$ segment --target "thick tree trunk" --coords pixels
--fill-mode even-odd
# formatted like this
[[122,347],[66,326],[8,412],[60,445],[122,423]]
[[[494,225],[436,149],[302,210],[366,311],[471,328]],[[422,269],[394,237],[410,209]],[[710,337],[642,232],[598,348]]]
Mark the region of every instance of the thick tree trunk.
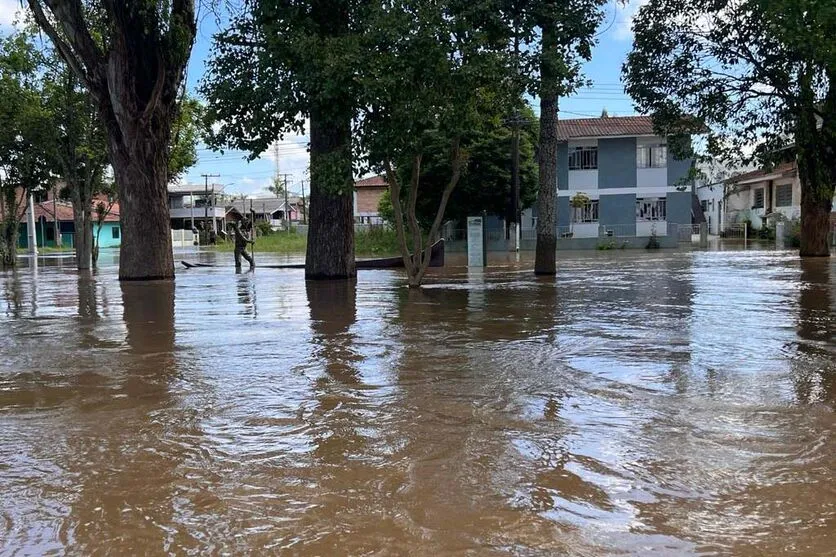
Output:
[[558,88],[558,74],[551,56],[555,55],[557,41],[555,25],[544,25],[542,31],[542,46],[540,70],[541,74],[540,95],[540,131],[538,161],[539,165],[539,188],[537,204],[537,234],[535,258],[535,275],[556,275],[556,208],[557,186],[557,149],[558,145],[557,130]]
[[353,175],[350,154],[350,115],[339,120],[324,117],[324,111],[314,110],[311,114],[310,133],[311,183],[309,225],[305,273],[306,279],[310,280],[351,278],[356,276],[354,248],[353,187]]
[[174,267],[167,188],[168,181],[167,158],[168,130],[159,137],[123,138],[122,145],[133,146],[132,150],[110,142],[111,160],[119,193],[121,238],[119,276],[120,280],[146,280],[169,279],[174,277]]
[[830,231],[830,218],[832,207],[832,198],[822,199],[823,195],[816,195],[823,187],[819,184],[810,184],[806,185],[802,183],[801,192],[801,233],[800,256],[805,257],[826,257],[830,255],[829,239]]

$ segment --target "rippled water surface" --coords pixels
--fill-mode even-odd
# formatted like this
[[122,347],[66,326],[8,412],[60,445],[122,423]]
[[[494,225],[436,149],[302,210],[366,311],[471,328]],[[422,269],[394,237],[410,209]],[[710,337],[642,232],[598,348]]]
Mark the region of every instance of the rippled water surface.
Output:
[[0,555],[61,554],[527,555],[696,554],[745,555],[833,555],[836,538],[836,263],[821,260],[802,263],[790,252],[597,253],[561,255],[557,280],[535,280],[529,263],[499,263],[482,274],[454,265],[431,275],[426,290],[411,292],[398,271],[363,271],[356,283],[304,283],[302,271],[259,270],[248,275],[217,268],[179,272],[176,284],[119,284],[112,266],[91,278],[54,259],[0,278]]

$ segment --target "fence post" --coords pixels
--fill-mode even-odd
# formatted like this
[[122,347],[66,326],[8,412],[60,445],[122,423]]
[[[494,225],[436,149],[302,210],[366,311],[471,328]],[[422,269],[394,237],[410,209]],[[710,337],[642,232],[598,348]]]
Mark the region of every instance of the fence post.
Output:
[[700,248],[708,248],[708,226],[706,222],[702,222],[699,226],[701,227],[699,231],[700,235]]
[[743,223],[744,233],[744,248],[748,247],[747,246],[748,240],[748,229],[749,225],[748,221]]

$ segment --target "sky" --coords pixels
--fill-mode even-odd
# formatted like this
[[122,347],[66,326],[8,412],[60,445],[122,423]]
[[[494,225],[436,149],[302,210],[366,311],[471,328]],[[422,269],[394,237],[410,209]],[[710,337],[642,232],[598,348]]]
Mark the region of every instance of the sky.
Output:
[[[586,76],[593,84],[560,101],[560,118],[598,117],[605,107],[611,117],[635,114],[632,102],[624,93],[621,78],[621,67],[632,45],[632,18],[639,6],[648,0],[630,0],[625,5],[619,0],[610,0],[605,9],[606,14],[599,30],[598,43],[594,49],[592,59],[583,67]],[[225,192],[234,195],[267,195],[266,190],[276,172],[276,157],[273,148],[252,163],[245,160],[246,153],[231,151],[216,154],[201,144],[198,148],[199,163],[186,174],[185,181],[189,183],[204,183],[204,174],[220,174],[209,179],[211,183],[222,184]],[[291,174],[288,190],[298,193],[307,177],[308,157],[306,136],[287,136],[279,143],[278,156],[279,172]],[[212,35],[219,29],[214,15],[204,13],[199,15],[199,27],[187,74],[187,86],[194,92],[205,72],[205,63],[211,52]],[[19,0],[0,0],[0,29],[9,27],[14,20],[14,14],[19,5]]]

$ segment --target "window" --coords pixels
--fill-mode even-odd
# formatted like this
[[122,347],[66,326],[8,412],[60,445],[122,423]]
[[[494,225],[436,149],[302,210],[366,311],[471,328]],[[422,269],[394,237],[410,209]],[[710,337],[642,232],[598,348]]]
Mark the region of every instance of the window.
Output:
[[597,161],[598,150],[596,145],[592,147],[579,147],[571,148],[569,152],[569,170],[594,170],[598,168]]
[[46,229],[45,234],[46,232],[46,241],[55,241],[55,232],[54,228],[51,227]]
[[573,223],[597,223],[599,220],[599,200],[593,200],[581,207],[573,207]]
[[783,185],[778,185],[776,188],[776,207],[788,207],[792,205],[792,184],[787,184]]
[[637,164],[638,168],[665,168],[667,165],[667,149],[666,145],[645,145],[637,147]]
[[754,190],[754,200],[753,209],[764,209],[764,188],[759,188]]
[[112,238],[115,239],[119,239],[120,237],[120,229],[117,225],[117,227],[112,228]]
[[701,200],[700,205],[701,205],[701,209],[705,214],[708,210],[708,201],[706,200]]
[[636,219],[639,221],[661,221],[666,220],[666,199],[648,198],[641,198],[636,200]]

